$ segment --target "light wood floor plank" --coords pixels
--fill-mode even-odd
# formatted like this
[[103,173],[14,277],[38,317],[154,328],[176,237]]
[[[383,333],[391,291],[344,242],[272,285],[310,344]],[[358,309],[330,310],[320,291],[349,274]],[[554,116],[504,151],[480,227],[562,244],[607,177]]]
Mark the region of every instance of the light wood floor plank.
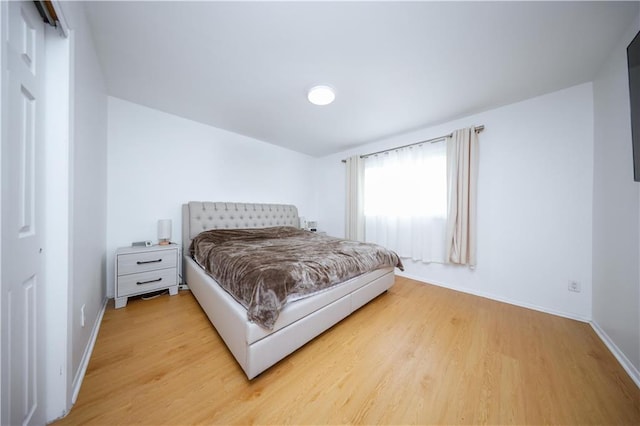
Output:
[[55,424],[511,424],[640,424],[640,391],[587,324],[558,317],[398,277],[393,288],[249,383],[191,294],[185,291],[174,297],[163,296],[153,300],[130,300],[126,308],[115,310],[111,304],[106,311],[93,354],[77,402],[68,416]]

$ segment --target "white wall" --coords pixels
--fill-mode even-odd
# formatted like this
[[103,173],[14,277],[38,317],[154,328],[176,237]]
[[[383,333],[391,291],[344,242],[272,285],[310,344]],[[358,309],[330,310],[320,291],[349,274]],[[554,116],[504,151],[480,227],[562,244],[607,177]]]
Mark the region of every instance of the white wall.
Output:
[[[81,370],[87,365],[81,365],[88,349],[96,321],[102,309],[106,295],[104,269],[106,240],[107,138],[107,102],[105,85],[86,16],[83,3],[65,3],[66,16],[74,32],[74,45],[72,57],[72,91],[71,186],[70,218],[71,222],[71,292],[70,319],[72,342],[72,384],[76,393],[83,376]],[[85,326],[81,326],[80,315],[84,304]]]
[[[74,393],[79,390],[94,334],[105,300],[105,287],[104,264],[106,240],[106,133],[107,114],[105,86],[82,3],[62,3],[64,16],[71,30],[70,43],[70,72],[69,91],[70,103],[68,156],[67,173],[58,177],[68,180],[69,190],[66,198],[59,199],[58,203],[68,203],[68,285],[69,303],[63,314],[68,318],[68,345],[67,360],[68,372],[66,406],[61,408],[68,409]],[[80,311],[84,305],[85,325],[81,326]],[[49,395],[53,399],[59,399],[59,395]]]
[[640,384],[640,261],[640,184],[633,181],[633,166],[626,47],[640,28],[640,15],[613,50],[594,82],[594,159],[593,250],[593,320],[612,342],[635,367],[635,379]]
[[110,297],[114,297],[113,254],[117,247],[130,245],[132,241],[148,240],[157,241],[157,220],[165,218],[173,220],[173,241],[181,242],[181,204],[192,200],[213,201],[261,202],[296,204],[300,215],[310,217],[315,214],[313,190],[313,158],[241,135],[222,130],[109,96],[108,150],[107,263],[107,292]]
[[[476,269],[440,264],[426,264],[404,260],[407,275],[420,280],[571,317],[586,320],[591,319],[591,244],[593,157],[593,110],[592,85],[588,83],[422,130],[401,135],[318,160],[315,179],[318,190],[319,227],[336,236],[344,236],[344,166],[339,160],[355,153],[362,154],[444,135],[455,129],[472,125],[485,125],[485,131],[480,134],[480,153],[478,199],[478,257]],[[580,281],[582,293],[572,293],[567,290],[569,280]]]

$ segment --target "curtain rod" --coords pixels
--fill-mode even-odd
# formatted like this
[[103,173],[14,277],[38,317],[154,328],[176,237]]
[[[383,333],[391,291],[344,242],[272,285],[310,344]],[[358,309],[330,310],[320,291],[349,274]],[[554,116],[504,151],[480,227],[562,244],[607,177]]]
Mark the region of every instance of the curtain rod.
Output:
[[[431,143],[443,140],[448,137],[452,137],[453,133],[449,133],[449,134],[442,136],[422,141],[405,145],[387,149],[371,153],[360,155],[360,158],[364,158],[378,154],[384,153],[404,148],[422,144],[427,143]],[[474,129],[476,133],[481,133],[484,129],[484,124],[479,126],[475,126]],[[341,162],[346,163],[346,159],[342,159]]]

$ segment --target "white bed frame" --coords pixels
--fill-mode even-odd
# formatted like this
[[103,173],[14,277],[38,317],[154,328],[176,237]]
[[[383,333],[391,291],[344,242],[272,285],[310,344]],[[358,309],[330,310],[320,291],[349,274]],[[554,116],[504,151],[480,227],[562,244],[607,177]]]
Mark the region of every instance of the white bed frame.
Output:
[[291,205],[208,202],[190,202],[182,206],[183,242],[185,281],[223,340],[249,379],[253,378],[343,319],[391,287],[394,282],[394,268],[385,268],[362,275],[316,295],[290,303],[282,310],[272,331],[266,330],[254,323],[248,321],[246,310],[192,259],[189,254],[190,241],[202,231],[212,229],[257,228],[275,226],[299,226],[297,208]]

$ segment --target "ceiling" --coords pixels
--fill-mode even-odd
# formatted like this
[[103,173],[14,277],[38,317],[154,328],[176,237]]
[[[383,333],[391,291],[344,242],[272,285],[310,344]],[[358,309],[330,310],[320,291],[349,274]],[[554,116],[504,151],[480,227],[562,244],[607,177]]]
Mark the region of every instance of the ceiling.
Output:
[[[113,2],[86,2],[87,12],[109,95],[314,156],[322,156],[393,135],[425,127],[592,80],[609,53],[637,14],[639,2],[264,2]],[[336,88],[336,102],[327,106],[314,106],[305,99],[308,88],[323,83]]]

